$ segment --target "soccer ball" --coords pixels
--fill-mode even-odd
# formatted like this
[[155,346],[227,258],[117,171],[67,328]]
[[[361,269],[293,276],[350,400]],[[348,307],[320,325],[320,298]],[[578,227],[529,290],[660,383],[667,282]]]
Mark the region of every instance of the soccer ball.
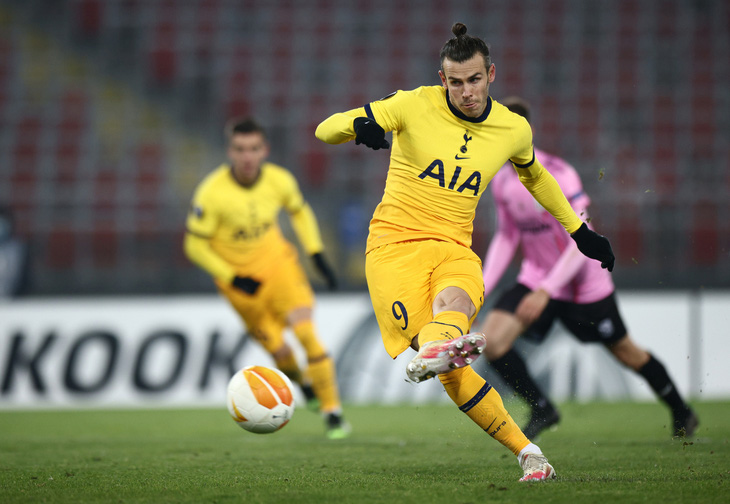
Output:
[[227,391],[227,404],[229,412],[238,425],[248,431],[256,433],[270,433],[278,430],[288,423],[294,413],[294,403],[292,391],[292,384],[288,377],[279,370],[262,366],[248,366],[237,372],[229,381]]

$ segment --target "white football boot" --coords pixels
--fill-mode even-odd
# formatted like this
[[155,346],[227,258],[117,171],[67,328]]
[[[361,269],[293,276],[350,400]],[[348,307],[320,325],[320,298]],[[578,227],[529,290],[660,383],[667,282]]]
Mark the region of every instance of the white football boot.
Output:
[[518,459],[524,473],[523,477],[519,480],[520,482],[535,481],[544,481],[549,479],[553,479],[557,476],[554,469],[549,463],[546,457],[542,454],[530,453],[526,453]]
[[483,351],[486,345],[486,339],[483,334],[478,332],[464,335],[452,340],[438,340],[429,342],[421,346],[417,354],[406,367],[407,375],[410,380],[416,383],[453,370],[464,367],[473,363]]

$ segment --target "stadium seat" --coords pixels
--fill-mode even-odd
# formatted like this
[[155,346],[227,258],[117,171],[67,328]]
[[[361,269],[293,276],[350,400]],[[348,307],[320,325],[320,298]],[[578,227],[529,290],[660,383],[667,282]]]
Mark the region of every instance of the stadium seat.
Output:
[[77,239],[76,232],[66,226],[57,226],[48,232],[45,242],[46,246],[44,251],[43,264],[50,269],[66,270],[74,267],[77,248]]
[[110,215],[116,207],[117,203],[118,181],[118,176],[117,172],[109,168],[105,168],[97,171],[94,177],[93,184],[93,206],[95,215],[102,213],[106,215]]
[[162,164],[163,152],[160,146],[155,144],[143,144],[138,146],[135,155],[135,173],[134,177],[136,206],[139,208],[156,208],[159,204],[159,191],[162,184],[162,175],[163,171]]
[[117,265],[119,260],[118,257],[119,252],[118,245],[118,236],[113,220],[106,222],[97,222],[90,236],[91,259],[95,267],[112,269]]
[[75,24],[74,28],[77,34],[81,35],[89,39],[95,39],[100,35],[102,28],[102,19],[104,11],[104,3],[99,0],[79,0],[73,3],[75,20]]
[[643,242],[644,234],[641,227],[641,223],[636,217],[640,214],[636,205],[622,204],[618,220],[618,226],[616,234],[612,236],[612,240],[615,244],[615,248],[614,252],[620,263],[630,266],[634,264],[639,264],[644,261],[643,252]]
[[693,217],[693,225],[691,231],[691,260],[696,263],[703,266],[709,266],[715,264],[720,253],[718,231],[718,212],[717,207],[713,202],[707,201],[700,201],[695,204],[692,209]]

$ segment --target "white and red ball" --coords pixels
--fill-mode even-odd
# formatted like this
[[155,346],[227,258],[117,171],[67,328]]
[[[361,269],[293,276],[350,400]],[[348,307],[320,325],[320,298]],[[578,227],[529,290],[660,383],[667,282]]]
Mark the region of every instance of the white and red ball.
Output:
[[227,404],[229,412],[238,425],[248,431],[256,433],[270,433],[278,430],[288,423],[294,413],[294,401],[292,391],[292,383],[286,375],[277,369],[261,366],[248,366],[237,372],[229,381],[227,392]]

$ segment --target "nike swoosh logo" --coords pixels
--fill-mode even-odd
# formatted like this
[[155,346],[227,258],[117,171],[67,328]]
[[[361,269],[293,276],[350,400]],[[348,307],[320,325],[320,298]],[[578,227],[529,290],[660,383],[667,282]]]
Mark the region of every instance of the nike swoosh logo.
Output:
[[458,155],[456,155],[455,158],[457,160],[461,160],[470,159],[470,157],[461,157]]

